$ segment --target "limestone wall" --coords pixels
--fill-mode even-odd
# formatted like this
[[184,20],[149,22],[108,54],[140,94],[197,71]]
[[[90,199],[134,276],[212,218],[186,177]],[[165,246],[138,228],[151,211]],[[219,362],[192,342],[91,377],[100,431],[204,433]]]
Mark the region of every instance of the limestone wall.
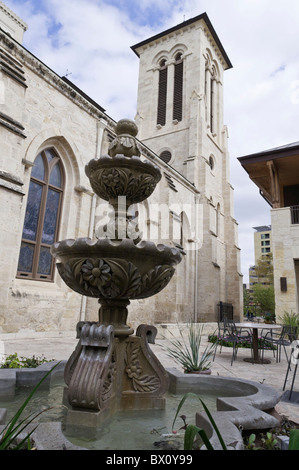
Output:
[[[298,313],[299,309],[298,301],[299,289],[298,263],[299,257],[299,224],[291,224],[290,207],[285,208],[275,209],[271,209],[272,241],[274,273],[274,282],[275,294],[276,312],[277,322],[283,316],[284,312],[292,313]],[[287,281],[287,292],[281,292],[280,277],[285,277]]]
[[[80,316],[81,297],[70,290],[56,273],[54,282],[42,282],[16,278],[18,259],[32,165],[39,152],[48,147],[55,147],[62,160],[66,177],[59,238],[71,238],[88,236],[92,196],[84,169],[85,164],[96,155],[97,130],[97,118],[69,97],[63,89],[57,89],[58,77],[47,69],[42,70],[42,66],[32,56],[25,54],[19,46],[2,35],[0,46],[20,66],[26,82],[22,84],[3,71],[0,79],[4,85],[4,99],[0,109],[3,124],[0,128],[1,151],[0,156],[0,169],[2,173],[0,190],[1,208],[0,254],[1,260],[0,283],[1,296],[0,313],[0,330],[7,332],[25,330],[44,331],[74,328]],[[16,123],[10,127],[5,126],[6,121],[9,125],[12,120]],[[6,183],[11,179],[10,186]]]

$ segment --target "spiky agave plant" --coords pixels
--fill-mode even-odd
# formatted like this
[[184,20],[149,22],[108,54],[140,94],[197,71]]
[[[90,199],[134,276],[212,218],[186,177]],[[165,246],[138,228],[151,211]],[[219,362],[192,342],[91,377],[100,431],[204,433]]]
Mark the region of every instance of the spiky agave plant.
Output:
[[185,338],[182,328],[179,328],[179,338],[175,337],[172,332],[173,339],[171,341],[171,346],[167,346],[166,349],[168,356],[172,357],[182,367],[185,372],[200,371],[209,369],[211,365],[211,360],[215,346],[215,344],[209,343],[201,354],[200,349],[202,338],[203,325],[201,326],[192,323],[187,325],[187,338]]

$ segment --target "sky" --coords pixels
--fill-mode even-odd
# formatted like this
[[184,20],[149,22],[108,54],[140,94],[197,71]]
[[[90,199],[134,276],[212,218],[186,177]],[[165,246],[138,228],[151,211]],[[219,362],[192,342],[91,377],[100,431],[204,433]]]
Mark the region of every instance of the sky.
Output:
[[106,110],[107,114],[115,120],[126,117],[134,120],[136,109],[139,61],[130,47],[184,21],[206,12],[233,66],[224,73],[224,121],[228,128],[230,161],[230,181],[234,189],[234,215],[238,223],[239,245],[241,249],[241,270],[244,276],[244,282],[248,282],[248,269],[254,262],[253,227],[271,224],[271,209],[238,161],[238,157],[299,141],[299,0],[95,0],[4,0],[5,4],[28,24],[23,43],[25,47],[58,74],[67,77]]

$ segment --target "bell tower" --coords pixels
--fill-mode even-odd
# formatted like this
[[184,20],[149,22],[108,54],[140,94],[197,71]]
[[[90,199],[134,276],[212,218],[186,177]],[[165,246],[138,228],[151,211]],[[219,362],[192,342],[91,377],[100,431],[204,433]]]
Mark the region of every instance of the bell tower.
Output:
[[22,44],[24,32],[27,30],[27,24],[20,18],[1,1],[0,2],[0,28],[2,29],[21,44]]
[[204,13],[136,45],[131,47],[140,59],[138,96],[136,122],[139,129],[139,138],[163,159],[195,184],[199,185],[198,165],[196,160],[202,156],[206,156],[209,161],[208,149],[225,151],[226,143],[226,135],[223,123],[223,73],[232,66],[206,14]]
[[202,225],[203,238],[198,253],[198,310],[203,318],[209,319],[217,317],[217,306],[220,301],[234,304],[236,318],[242,314],[242,276],[240,272],[240,251],[237,245],[237,225],[233,213],[233,189],[229,181],[229,156],[227,146],[228,134],[223,118],[223,88],[224,72],[233,67],[206,13],[203,13],[131,47],[140,60],[136,121],[139,131],[138,138],[151,149],[165,162],[191,182],[199,193],[203,216]]

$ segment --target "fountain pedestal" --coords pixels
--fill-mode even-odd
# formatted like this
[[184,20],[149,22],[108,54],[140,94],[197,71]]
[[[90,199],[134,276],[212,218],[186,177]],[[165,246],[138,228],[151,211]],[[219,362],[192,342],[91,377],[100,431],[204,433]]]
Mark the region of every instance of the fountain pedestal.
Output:
[[[169,283],[175,271],[174,266],[180,262],[182,257],[178,249],[141,240],[138,228],[131,220],[129,207],[148,198],[154,190],[161,177],[160,170],[149,162],[141,162],[136,138],[137,128],[133,121],[123,120],[116,125],[117,137],[111,144],[109,154],[98,159],[91,160],[85,170],[92,187],[96,194],[110,203],[114,209],[111,214],[110,222],[103,227],[104,237],[97,239],[64,240],[53,245],[51,252],[58,260],[57,266],[59,273],[66,284],[81,295],[97,298],[100,304],[98,322],[80,322],[77,326],[78,343],[66,366],[65,375],[67,401],[71,408],[68,420],[94,427],[107,415],[119,409],[123,410],[162,409],[166,405],[163,396],[168,388],[168,375],[148,345],[154,342],[157,331],[155,327],[147,325],[140,325],[135,332],[127,324],[128,307],[131,299],[141,299],[155,295]],[[121,199],[121,209],[117,206]]]
[[97,426],[106,417],[118,410],[143,409],[163,409],[165,405],[165,400],[163,396],[168,389],[169,383],[168,375],[163,367],[151,350],[148,343],[154,343],[157,331],[155,327],[148,325],[140,325],[136,331],[136,335],[126,335],[122,333],[116,337],[112,325],[107,326],[94,322],[78,322],[77,330],[78,343],[66,366],[65,373],[65,380],[67,387],[65,394],[68,403],[72,408],[68,415],[68,424],[79,424],[89,426]]

